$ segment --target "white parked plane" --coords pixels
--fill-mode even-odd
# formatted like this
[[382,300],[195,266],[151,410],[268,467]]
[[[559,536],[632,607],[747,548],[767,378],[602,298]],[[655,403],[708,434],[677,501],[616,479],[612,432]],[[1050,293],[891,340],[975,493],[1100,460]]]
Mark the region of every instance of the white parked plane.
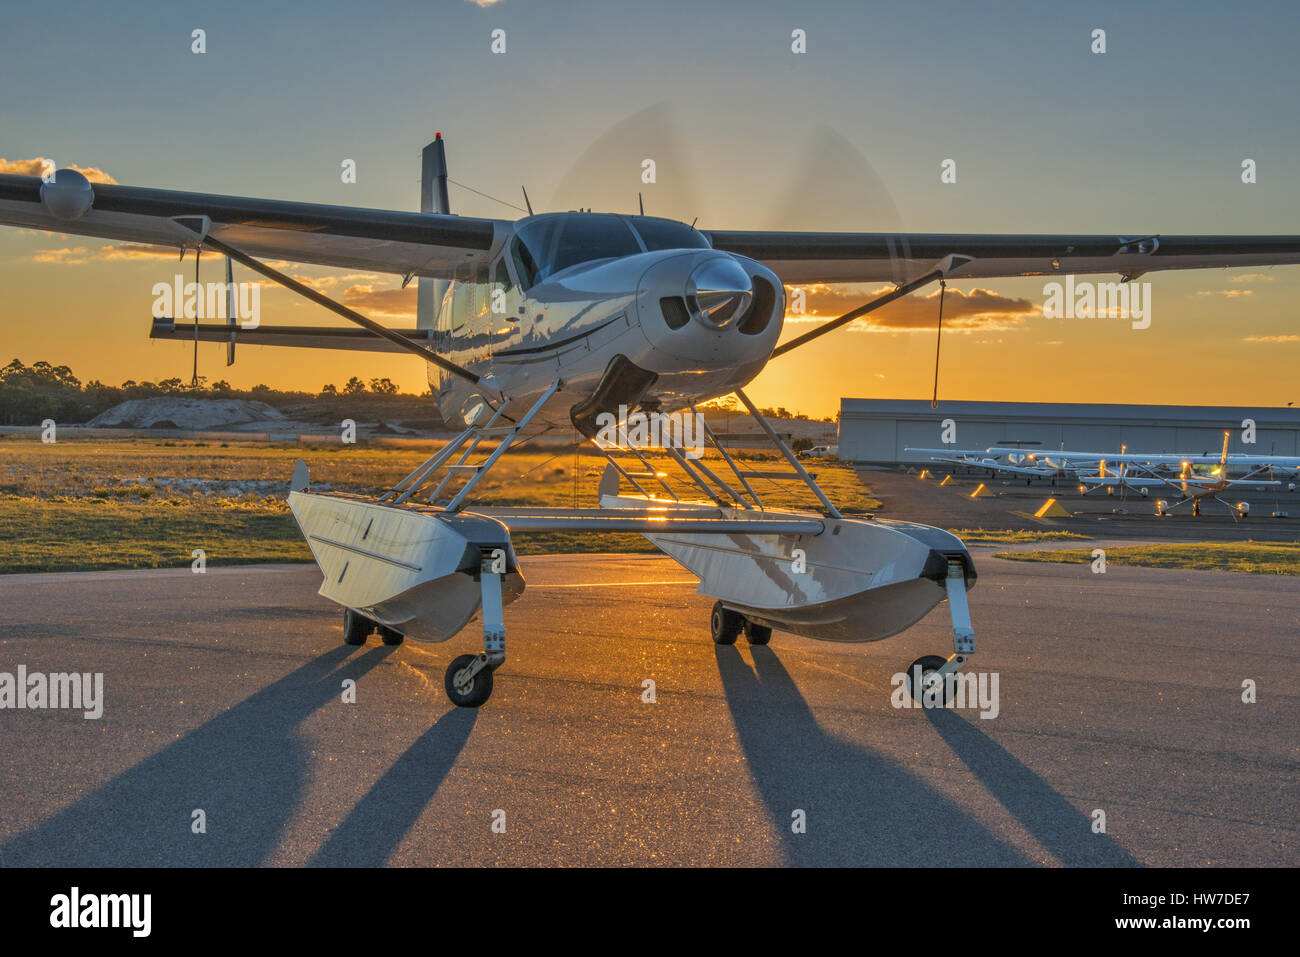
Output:
[[[1270,477],[1276,472],[1290,473],[1293,480],[1287,483],[1289,489],[1294,491],[1296,474],[1300,466],[1300,457],[1228,453],[1230,431],[1225,429],[1221,454],[1131,453],[1124,447],[1119,454],[1062,450],[1037,456],[1077,470],[1081,490],[1085,493],[1098,489],[1131,488],[1146,496],[1151,488],[1170,488],[1181,496],[1172,504],[1163,499],[1156,501],[1156,515],[1166,516],[1175,508],[1190,503],[1193,516],[1199,516],[1202,500],[1212,498],[1237,515],[1245,518],[1250,512],[1246,502],[1228,503],[1220,494],[1230,490],[1263,490],[1280,488],[1284,483]],[[992,454],[1007,453],[1009,449],[995,447],[988,450]],[[1119,466],[1108,471],[1107,465]]]
[[[699,592],[715,598],[711,624],[714,641],[765,643],[774,628],[831,641],[875,641],[905,630],[947,597],[953,625],[955,654],[920,658],[909,669],[914,695],[944,690],[975,648],[965,595],[976,574],[965,545],[946,531],[916,524],[842,516],[742,391],[771,360],[925,285],[956,279],[1116,272],[1127,279],[1155,270],[1300,264],[1300,236],[910,235],[704,229],[653,217],[581,212],[530,215],[515,222],[451,215],[443,143],[440,136],[424,152],[422,213],[374,210],[89,183],[74,170],[61,169],[50,179],[0,175],[0,224],[219,253],[284,285],[363,328],[243,329],[228,326],[155,324],[156,337],[269,344],[414,352],[428,362],[431,385],[445,422],[464,424],[464,432],[381,497],[311,492],[305,466],[295,470],[288,501],[325,578],[320,592],[345,607],[345,640],[360,644],[377,628],[385,641],[449,639],[482,609],[484,651],[452,660],[444,684],[454,703],[474,707],[486,700],[506,652],[502,606],[524,591],[509,533],[545,529],[640,532],[700,578]],[[700,500],[689,502],[649,494],[656,470],[630,471],[611,458],[595,509],[475,508],[468,499],[476,484],[513,443],[549,430],[595,437],[602,418],[637,412],[677,413],[734,391],[777,445],[790,471],[760,472],[733,457],[706,431],[709,446],[725,464],[716,470],[670,446],[665,450],[698,486]],[[420,280],[416,330],[390,330],[264,264],[258,257],[390,273]],[[784,316],[784,283],[893,282],[897,288],[778,347]],[[819,503],[814,510],[765,508],[751,478],[801,481]],[[486,458],[470,461],[484,438],[496,443]]]
[[1060,478],[1073,479],[1073,474],[1066,469],[1045,461],[1040,464],[1033,456],[1021,450],[988,449],[982,450],[935,449],[907,447],[904,452],[927,455],[932,462],[965,468],[987,470],[990,478],[1000,474],[1024,478],[1029,485],[1035,478],[1052,480],[1054,486]]

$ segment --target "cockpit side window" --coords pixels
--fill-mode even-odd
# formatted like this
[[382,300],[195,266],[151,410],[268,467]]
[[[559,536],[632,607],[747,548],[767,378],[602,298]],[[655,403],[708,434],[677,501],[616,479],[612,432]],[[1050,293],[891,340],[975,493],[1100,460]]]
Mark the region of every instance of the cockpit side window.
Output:
[[508,293],[512,287],[512,285],[505,257],[502,257],[497,263],[493,275],[493,284],[494,290],[499,290],[504,293]]
[[538,266],[530,250],[521,241],[517,234],[511,242],[511,253],[521,286],[525,291],[534,285],[538,277]]

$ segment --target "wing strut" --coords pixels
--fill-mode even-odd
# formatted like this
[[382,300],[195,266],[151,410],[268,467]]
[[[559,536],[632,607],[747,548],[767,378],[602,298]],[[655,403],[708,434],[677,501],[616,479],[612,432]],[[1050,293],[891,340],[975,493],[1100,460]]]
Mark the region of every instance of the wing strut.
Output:
[[946,282],[941,277],[940,282],[941,289],[938,312],[938,322],[936,336],[936,352],[934,378],[934,385],[931,405],[932,409],[937,408],[937,389],[939,377],[939,369],[943,303],[946,290]]
[[[199,340],[197,319],[196,318],[193,346],[193,354],[192,387],[197,389],[198,383],[197,369],[198,359],[198,346]],[[202,295],[201,291],[199,269],[201,256],[202,242],[195,246],[196,255],[195,266],[195,282],[196,296]]]
[[286,274],[259,261],[209,235],[202,241],[236,261],[375,334],[390,341],[418,355],[433,364],[474,384],[481,383],[481,377],[446,359],[417,342],[378,323],[304,285]]
[[932,271],[899,286],[893,290],[837,318],[831,320],[775,349],[772,354],[773,358],[786,353],[858,318],[914,291],[936,280],[942,280],[945,274],[945,268],[937,268]]

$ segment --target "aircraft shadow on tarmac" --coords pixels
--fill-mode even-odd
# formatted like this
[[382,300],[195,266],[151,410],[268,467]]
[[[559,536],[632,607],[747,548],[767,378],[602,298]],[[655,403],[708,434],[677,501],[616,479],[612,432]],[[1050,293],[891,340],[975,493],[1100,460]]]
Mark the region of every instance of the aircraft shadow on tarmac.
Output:
[[[339,696],[343,678],[359,679],[397,649],[379,646],[349,659],[350,649],[343,645],[324,654],[254,694],[2,846],[0,856],[7,866],[257,866],[269,859],[302,797],[308,769],[304,743],[294,735],[299,724]],[[200,807],[206,814],[207,834],[191,834],[191,812]]]
[[1140,863],[1107,834],[1092,834],[1090,819],[1004,748],[984,734],[961,715],[947,709],[926,709],[924,713],[946,743],[989,791],[1034,837],[1064,865],[1092,867],[1136,867]]
[[[750,669],[735,646],[714,647],[727,703],[759,792],[785,844],[789,862],[798,865],[917,866],[1004,866],[1036,863],[1021,850],[1001,840],[967,812],[906,768],[882,755],[825,733],[772,648],[750,645],[755,668]],[[1064,864],[1132,865],[1136,862],[1106,835],[1092,835],[1089,820],[1019,762],[957,714],[945,711],[931,717],[944,740],[1021,823]],[[807,833],[792,833],[792,810],[800,808],[807,812]],[[1098,849],[1085,855],[1085,843]]]
[[326,840],[309,863],[313,866],[383,866],[404,836],[414,824],[442,783],[470,736],[478,714],[477,709],[453,707],[399,757]]

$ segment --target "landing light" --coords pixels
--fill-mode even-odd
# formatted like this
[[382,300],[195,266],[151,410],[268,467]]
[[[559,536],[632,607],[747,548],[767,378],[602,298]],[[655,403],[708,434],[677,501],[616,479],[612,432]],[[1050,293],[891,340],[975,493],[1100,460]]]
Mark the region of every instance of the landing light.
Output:
[[47,211],[54,217],[61,220],[69,221],[78,219],[90,209],[94,200],[94,192],[92,186],[84,175],[72,169],[58,169],[48,182],[42,184],[40,190],[40,198]]

